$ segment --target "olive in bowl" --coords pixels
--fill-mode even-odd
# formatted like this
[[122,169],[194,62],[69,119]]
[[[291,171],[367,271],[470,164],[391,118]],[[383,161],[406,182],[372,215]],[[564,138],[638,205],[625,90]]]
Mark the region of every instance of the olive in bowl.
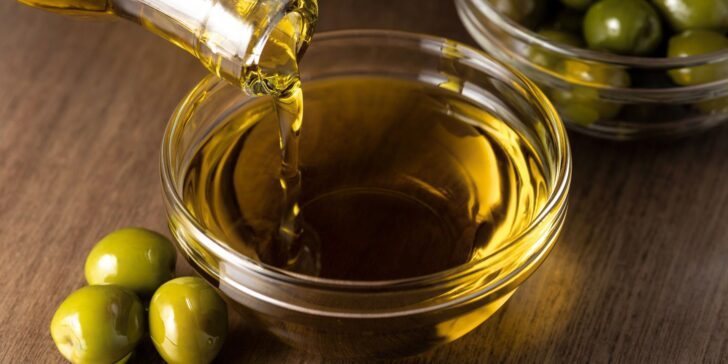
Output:
[[[551,41],[574,47],[581,47],[583,44],[580,38],[569,32],[550,29],[542,29],[537,33],[541,36]],[[561,59],[544,49],[538,46],[532,46],[529,50],[529,57],[534,63],[551,68],[557,67]]]
[[590,7],[584,19],[583,29],[586,42],[591,49],[600,50],[626,55],[644,56],[653,53],[659,46],[662,39],[662,25],[658,14],[652,6],[644,0],[602,0]]
[[672,28],[678,32],[693,29],[702,29],[713,30],[722,32],[728,30],[728,1],[724,0],[653,0],[653,2],[670,24]]
[[[681,57],[686,57],[717,52],[728,48],[728,37],[716,32],[707,30],[690,30],[670,38],[668,49],[668,57],[672,58]],[[684,68],[670,71],[669,74],[675,83],[684,86],[707,83],[723,79],[728,78],[728,65],[724,64],[709,64],[707,65]]]
[[573,85],[570,89],[558,88],[552,89],[549,93],[550,99],[565,118],[581,125],[590,125],[600,120],[612,118],[618,114],[621,109],[620,104],[604,100],[600,97],[599,89],[606,87],[629,87],[631,82],[628,73],[621,69],[598,64],[590,64],[578,61],[568,60],[561,64],[559,71],[563,77],[570,80]]
[[[728,49],[728,37],[716,32],[707,30],[689,30],[671,38],[669,42],[668,53],[668,57],[687,57],[718,52],[724,49]],[[710,64],[692,67],[688,67],[670,71],[669,75],[676,84],[687,86],[709,83],[725,79],[728,79],[728,64],[724,63]],[[695,105],[697,108],[705,112],[718,112],[728,110],[728,97],[723,97],[715,99],[700,102]]]

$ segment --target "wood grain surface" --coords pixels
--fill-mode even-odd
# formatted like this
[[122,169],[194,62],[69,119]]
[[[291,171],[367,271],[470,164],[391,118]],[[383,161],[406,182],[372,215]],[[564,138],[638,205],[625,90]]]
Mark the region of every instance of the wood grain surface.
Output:
[[[49,322],[56,306],[72,291],[84,284],[83,261],[91,245],[106,233],[120,227],[135,225],[166,231],[157,159],[163,128],[176,103],[206,73],[194,58],[133,24],[122,21],[82,20],[46,13],[5,0],[0,3],[0,363],[62,363],[49,334]],[[643,363],[728,362],[728,127],[722,127],[685,140],[655,143],[618,144],[572,135],[574,170],[570,212],[561,240],[545,263],[493,318],[464,338],[419,357],[396,361],[402,363],[605,362]],[[436,34],[473,44],[457,17],[451,0],[321,0],[320,31],[342,28],[393,28]],[[326,360],[290,349],[266,335],[245,328],[238,321],[218,362],[263,363],[318,363]],[[160,362],[147,343],[142,362]],[[190,273],[190,267],[180,260],[180,273]]]

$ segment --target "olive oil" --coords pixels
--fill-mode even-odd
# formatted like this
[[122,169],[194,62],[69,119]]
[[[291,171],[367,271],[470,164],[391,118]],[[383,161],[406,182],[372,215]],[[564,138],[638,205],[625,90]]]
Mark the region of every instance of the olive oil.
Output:
[[312,246],[313,242],[306,243],[300,238],[301,232],[298,215],[300,211],[298,200],[301,189],[301,174],[299,168],[299,141],[303,118],[303,96],[295,51],[296,41],[294,28],[278,27],[271,34],[268,43],[264,49],[258,66],[246,72],[241,84],[244,90],[250,90],[257,96],[271,96],[278,127],[277,134],[280,159],[276,165],[279,169],[278,179],[282,196],[279,203],[280,214],[277,236],[270,241],[268,261],[280,267],[306,273],[315,274],[320,270],[316,246]]
[[[300,260],[297,271],[328,278],[356,280],[388,280],[431,274],[486,256],[527,226],[544,204],[547,193],[542,162],[527,138],[502,120],[453,91],[432,85],[375,76],[351,76],[305,82],[306,112],[302,120],[304,128],[293,128],[301,136],[298,150],[279,153],[281,145],[287,145],[285,136],[277,139],[280,113],[274,112],[283,99],[261,98],[235,109],[204,142],[192,158],[185,179],[183,199],[187,207],[208,229],[242,253],[266,263],[291,269],[291,258]],[[294,210],[296,225],[293,229],[291,251],[281,251],[281,222],[288,220],[289,206]],[[289,195],[281,182],[288,178],[281,170],[298,170],[291,179],[298,190]]]

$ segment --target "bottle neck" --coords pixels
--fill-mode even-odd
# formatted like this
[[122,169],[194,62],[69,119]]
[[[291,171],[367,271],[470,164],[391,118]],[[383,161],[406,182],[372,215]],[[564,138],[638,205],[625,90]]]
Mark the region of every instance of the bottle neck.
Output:
[[[212,72],[220,77],[240,86],[244,86],[251,70],[266,74],[297,73],[297,68],[293,68],[310,40],[316,13],[315,0],[312,7],[306,5],[309,1],[269,0],[243,0],[231,1],[209,0],[108,0],[113,13],[136,22],[194,55]],[[281,47],[290,51],[289,57],[293,57],[292,67],[289,62],[281,61]],[[264,52],[273,52],[275,60],[264,59]],[[265,48],[272,43],[276,49],[270,51]],[[285,64],[288,69],[280,68]]]

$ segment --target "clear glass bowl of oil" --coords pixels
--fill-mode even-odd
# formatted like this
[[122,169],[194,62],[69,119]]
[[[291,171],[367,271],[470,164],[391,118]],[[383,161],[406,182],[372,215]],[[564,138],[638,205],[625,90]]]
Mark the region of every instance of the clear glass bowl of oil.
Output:
[[413,355],[454,340],[474,329],[500,308],[549,253],[563,225],[571,171],[571,158],[566,134],[558,116],[540,90],[518,72],[469,47],[444,39],[401,32],[356,30],[318,34],[300,65],[304,110],[297,160],[299,169],[296,214],[302,231],[297,236],[301,260],[309,262],[307,269],[291,270],[271,259],[282,220],[281,157],[275,101],[270,97],[251,97],[213,77],[204,78],[179,105],[168,125],[162,147],[162,176],[170,229],[182,253],[199,273],[216,286],[245,319],[295,347],[330,357],[393,357]]

